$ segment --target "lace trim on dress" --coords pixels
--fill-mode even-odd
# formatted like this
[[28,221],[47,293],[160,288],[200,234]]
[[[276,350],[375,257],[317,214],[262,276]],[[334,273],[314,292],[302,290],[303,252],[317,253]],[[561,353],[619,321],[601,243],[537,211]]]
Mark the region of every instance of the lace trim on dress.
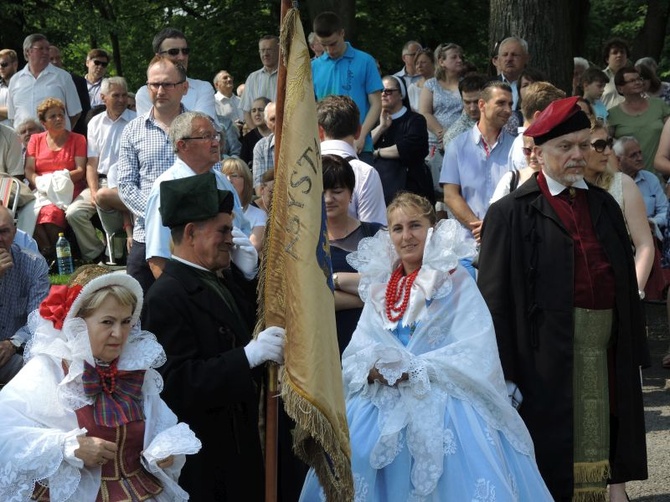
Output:
[[[348,262],[361,273],[360,294],[366,301],[358,326],[342,357],[346,399],[367,399],[377,408],[379,437],[370,454],[370,465],[378,469],[388,465],[406,445],[413,459],[411,474],[413,500],[430,496],[439,481],[444,465],[444,454],[454,450],[453,432],[443,427],[449,399],[457,398],[470,404],[491,430],[500,430],[516,450],[525,455],[533,455],[533,445],[525,425],[515,410],[509,405],[491,318],[485,303],[468,273],[458,265],[458,259],[474,255],[474,246],[464,242],[464,229],[453,220],[443,220],[429,234],[425,245],[423,265],[412,289],[409,307],[401,323],[416,327],[406,348],[392,332],[398,325],[388,321],[384,310],[385,287],[398,260],[388,232],[378,232],[376,236],[362,241],[357,252],[349,255]],[[404,372],[410,377],[392,386],[366,382],[371,367],[376,367],[388,382],[396,382]]]

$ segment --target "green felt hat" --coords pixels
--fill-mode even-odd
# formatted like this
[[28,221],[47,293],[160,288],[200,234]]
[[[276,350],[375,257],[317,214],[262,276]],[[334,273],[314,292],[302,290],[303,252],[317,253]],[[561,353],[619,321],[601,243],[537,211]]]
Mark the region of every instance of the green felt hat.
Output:
[[164,226],[171,228],[191,222],[204,221],[212,218],[221,212],[232,213],[234,199],[231,191],[218,189],[214,172],[207,173],[179,179],[164,181],[160,184],[160,212]]

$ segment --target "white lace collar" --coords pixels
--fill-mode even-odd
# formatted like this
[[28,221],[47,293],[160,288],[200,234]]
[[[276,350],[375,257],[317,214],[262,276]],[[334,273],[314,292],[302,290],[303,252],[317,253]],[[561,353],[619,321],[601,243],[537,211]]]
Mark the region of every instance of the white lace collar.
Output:
[[[408,309],[401,322],[403,326],[411,325],[420,319],[425,310],[426,301],[446,296],[450,292],[452,285],[449,272],[456,268],[460,259],[474,256],[475,250],[474,243],[466,241],[464,228],[454,220],[441,220],[436,226],[428,231],[425,246],[422,266],[412,287]],[[394,329],[398,323],[387,320],[385,313],[385,296],[386,286],[394,269],[398,266],[399,259],[391,240],[388,230],[380,230],[375,236],[361,240],[357,251],[349,254],[347,258],[348,263],[360,273],[359,294],[363,301],[370,301],[384,319],[386,329]]]
[[[68,372],[58,386],[58,398],[63,405],[71,409],[77,409],[92,402],[84,395],[82,381],[85,361],[95,366],[85,321],[80,318],[70,318],[65,321],[62,330],[54,328],[53,323],[41,317],[37,310],[29,315],[28,326],[33,335],[26,347],[24,358],[26,362],[35,356],[42,355],[54,360],[55,364],[60,365],[62,360],[68,364]],[[166,361],[165,351],[151,332],[141,330],[139,320],[131,330],[118,362],[118,369],[127,371],[146,370],[143,394],[159,394],[163,386],[162,378],[154,368],[162,366]]]

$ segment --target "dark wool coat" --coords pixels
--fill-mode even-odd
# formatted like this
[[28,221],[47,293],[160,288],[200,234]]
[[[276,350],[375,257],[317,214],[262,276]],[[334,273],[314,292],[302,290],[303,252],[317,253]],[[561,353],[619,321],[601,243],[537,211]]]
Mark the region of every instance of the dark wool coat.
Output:
[[[571,500],[573,485],[573,261],[573,241],[548,201],[541,193],[535,176],[519,188],[490,207],[483,224],[478,284],[492,314],[505,378],[516,383],[524,396],[519,411],[534,440],[538,466],[555,500]],[[613,482],[647,478],[645,431],[639,365],[646,347],[644,327],[630,242],[621,211],[614,199],[602,189],[589,185],[587,199],[594,228],[613,269],[615,280],[615,308],[611,348],[609,352],[610,376],[611,439],[610,458]]]
[[258,389],[256,379],[259,370],[250,370],[243,348],[250,341],[255,311],[255,285],[239,277],[227,276],[225,281],[234,297],[243,317],[244,333],[240,333],[239,324],[230,322],[233,314],[224,301],[194,274],[189,266],[170,260],[162,274],[146,294],[142,326],[156,335],[167,355],[167,363],[159,369],[165,381],[162,397],[182,422],[188,424],[202,443],[202,450],[196,455],[189,455],[179,480],[179,485],[189,493],[193,502],[230,501],[262,501],[264,497],[264,474],[258,427]]

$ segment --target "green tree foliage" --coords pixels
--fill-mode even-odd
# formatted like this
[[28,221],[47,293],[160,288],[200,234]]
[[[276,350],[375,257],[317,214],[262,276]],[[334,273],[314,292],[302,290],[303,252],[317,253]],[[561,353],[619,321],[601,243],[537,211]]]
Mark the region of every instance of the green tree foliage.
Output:
[[[163,27],[172,26],[186,32],[192,51],[188,75],[210,81],[217,71],[224,68],[232,72],[238,82],[242,82],[248,73],[261,67],[256,42],[264,34],[278,34],[280,0],[220,0],[216,2],[193,0],[5,0],[0,11],[0,47],[10,47],[21,53],[21,42],[28,33],[42,32],[61,49],[66,69],[83,75],[86,51],[99,46],[113,53],[115,62],[110,68],[110,74],[124,74],[133,90],[144,84],[146,65],[153,55],[151,44],[153,36]],[[481,71],[486,71],[490,54],[489,31],[489,2],[462,0],[312,0],[299,2],[305,33],[310,33],[313,16],[324,10],[336,10],[345,20],[347,37],[355,46],[372,54],[378,59],[383,73],[397,71],[402,65],[400,56],[402,45],[413,38],[431,49],[444,42],[455,42],[463,47],[467,59],[475,63]],[[580,0],[587,15],[585,35],[577,45],[584,48],[581,55],[598,64],[602,64],[600,51],[604,40],[616,34],[634,42],[644,24],[648,4],[666,4],[668,0]],[[537,10],[542,11],[542,5],[554,0],[537,0]],[[668,57],[664,54],[661,63],[662,68],[668,68]]]

